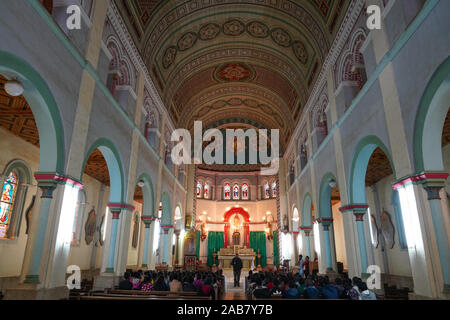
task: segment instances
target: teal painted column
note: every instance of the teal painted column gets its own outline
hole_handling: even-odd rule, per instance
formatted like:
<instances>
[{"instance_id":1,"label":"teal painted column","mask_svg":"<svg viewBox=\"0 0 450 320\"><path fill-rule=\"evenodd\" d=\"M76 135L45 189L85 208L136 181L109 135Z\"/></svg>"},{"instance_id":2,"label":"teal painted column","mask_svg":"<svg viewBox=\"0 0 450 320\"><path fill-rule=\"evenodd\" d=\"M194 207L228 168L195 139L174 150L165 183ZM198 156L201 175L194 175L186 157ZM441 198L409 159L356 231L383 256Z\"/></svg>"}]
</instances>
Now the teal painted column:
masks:
<instances>
[{"instance_id":1,"label":"teal painted column","mask_svg":"<svg viewBox=\"0 0 450 320\"><path fill-rule=\"evenodd\" d=\"M37 226L36 230L34 234L35 238L33 243L30 262L27 274L25 278L24 283L31 283L36 284L40 282L39 277L41 262L43 254L45 240L47 232L47 228L51 203L53 199L53 192L56 188L56 184L51 184L49 185L43 185L38 187L41 189L41 199L37 222Z\"/></svg>"},{"instance_id":2,"label":"teal painted column","mask_svg":"<svg viewBox=\"0 0 450 320\"><path fill-rule=\"evenodd\" d=\"M310 233L312 229L312 227L307 227L303 226L299 228L305 233L306 251L306 257L307 255L310 259L311 258L311 254L310 239Z\"/></svg>"},{"instance_id":3,"label":"teal painted column","mask_svg":"<svg viewBox=\"0 0 450 320\"><path fill-rule=\"evenodd\" d=\"M329 230L329 228L331 224L331 222L322 222L323 228L324 238L325 244L326 264L327 271L332 270L332 265L331 248Z\"/></svg>"},{"instance_id":4,"label":"teal painted column","mask_svg":"<svg viewBox=\"0 0 450 320\"><path fill-rule=\"evenodd\" d=\"M356 222L358 235L359 248L361 260L361 276L363 276L367 274L368 263L368 259L366 247L366 244L364 228L364 216L367 210L366 208L363 213L359 210L353 212L356 218Z\"/></svg>"},{"instance_id":5,"label":"teal painted column","mask_svg":"<svg viewBox=\"0 0 450 320\"><path fill-rule=\"evenodd\" d=\"M446 232L441 203L441 199L439 194L443 186L424 186L424 189L427 191L428 199L431 211L432 219L436 237L439 255L440 262L444 281L444 286L443 293L450 293L450 258L447 234Z\"/></svg>"},{"instance_id":6,"label":"teal painted column","mask_svg":"<svg viewBox=\"0 0 450 320\"><path fill-rule=\"evenodd\" d=\"M168 244L168 240L169 242L168 236L169 228L164 228L163 245L163 251L162 260L162 264L167 264L167 260Z\"/></svg>"},{"instance_id":7,"label":"teal painted column","mask_svg":"<svg viewBox=\"0 0 450 320\"><path fill-rule=\"evenodd\" d=\"M144 219L147 217L142 217L142 221L143 220L145 225L144 242L143 250L142 267L148 267L149 263L148 259L149 247L150 230L151 224L153 220Z\"/></svg>"},{"instance_id":8,"label":"teal painted column","mask_svg":"<svg viewBox=\"0 0 450 320\"><path fill-rule=\"evenodd\" d=\"M114 273L115 257L115 252L117 240L117 233L119 221L121 210L116 208L110 208L111 213L112 215L112 219L111 234L109 247L107 267L105 271L107 273Z\"/></svg>"},{"instance_id":9,"label":"teal painted column","mask_svg":"<svg viewBox=\"0 0 450 320\"><path fill-rule=\"evenodd\" d=\"M366 213L369 206L366 204L349 204L338 209L343 213L351 213L355 215L358 238L358 242L360 255L361 271L361 278L371 276L367 273L368 263L368 257L366 248L366 244L364 226L364 216Z\"/></svg>"}]
</instances>

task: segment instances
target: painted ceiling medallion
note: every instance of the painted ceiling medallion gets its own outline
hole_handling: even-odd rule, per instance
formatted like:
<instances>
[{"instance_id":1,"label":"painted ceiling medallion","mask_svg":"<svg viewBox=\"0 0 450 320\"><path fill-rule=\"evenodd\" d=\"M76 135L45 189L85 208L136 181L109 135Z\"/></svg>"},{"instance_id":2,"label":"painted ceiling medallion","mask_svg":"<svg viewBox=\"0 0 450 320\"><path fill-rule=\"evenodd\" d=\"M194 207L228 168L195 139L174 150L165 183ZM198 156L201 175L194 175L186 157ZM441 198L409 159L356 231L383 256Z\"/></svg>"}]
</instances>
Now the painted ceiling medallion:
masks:
<instances>
[{"instance_id":1,"label":"painted ceiling medallion","mask_svg":"<svg viewBox=\"0 0 450 320\"><path fill-rule=\"evenodd\" d=\"M289 34L284 30L280 28L275 28L271 30L271 36L274 41L279 45L283 47L289 47L291 44L291 38Z\"/></svg>"},{"instance_id":2,"label":"painted ceiling medallion","mask_svg":"<svg viewBox=\"0 0 450 320\"><path fill-rule=\"evenodd\" d=\"M293 44L293 49L294 53L301 63L306 64L308 61L308 53L304 45L301 41L294 41Z\"/></svg>"},{"instance_id":3,"label":"painted ceiling medallion","mask_svg":"<svg viewBox=\"0 0 450 320\"><path fill-rule=\"evenodd\" d=\"M174 61L177 53L177 48L173 46L169 47L168 47L165 52L163 58L163 67L166 69L170 67Z\"/></svg>"},{"instance_id":4,"label":"painted ceiling medallion","mask_svg":"<svg viewBox=\"0 0 450 320\"><path fill-rule=\"evenodd\" d=\"M239 81L248 81L252 79L254 75L254 71L247 65L242 63L228 63L219 67L216 72L216 78L220 81L226 82Z\"/></svg>"},{"instance_id":5,"label":"painted ceiling medallion","mask_svg":"<svg viewBox=\"0 0 450 320\"><path fill-rule=\"evenodd\" d=\"M255 21L251 21L253 22L249 22L247 26L247 30L249 33L251 35L258 38L263 38L267 37L269 33L269 29L266 25L261 22Z\"/></svg>"},{"instance_id":6,"label":"painted ceiling medallion","mask_svg":"<svg viewBox=\"0 0 450 320\"><path fill-rule=\"evenodd\" d=\"M241 21L234 19L235 20L230 20L224 23L223 28L223 33L227 35L234 36L238 36L242 34L245 30L245 26Z\"/></svg>"},{"instance_id":7,"label":"painted ceiling medallion","mask_svg":"<svg viewBox=\"0 0 450 320\"><path fill-rule=\"evenodd\" d=\"M189 49L193 47L197 40L197 34L193 32L189 32L185 34L179 39L179 40L177 44L180 51L184 51Z\"/></svg>"},{"instance_id":8,"label":"painted ceiling medallion","mask_svg":"<svg viewBox=\"0 0 450 320\"><path fill-rule=\"evenodd\" d=\"M200 28L202 29L199 30L199 38L202 40L211 40L217 37L217 36L220 32L220 28L219 25L212 23L210 23Z\"/></svg>"}]
</instances>

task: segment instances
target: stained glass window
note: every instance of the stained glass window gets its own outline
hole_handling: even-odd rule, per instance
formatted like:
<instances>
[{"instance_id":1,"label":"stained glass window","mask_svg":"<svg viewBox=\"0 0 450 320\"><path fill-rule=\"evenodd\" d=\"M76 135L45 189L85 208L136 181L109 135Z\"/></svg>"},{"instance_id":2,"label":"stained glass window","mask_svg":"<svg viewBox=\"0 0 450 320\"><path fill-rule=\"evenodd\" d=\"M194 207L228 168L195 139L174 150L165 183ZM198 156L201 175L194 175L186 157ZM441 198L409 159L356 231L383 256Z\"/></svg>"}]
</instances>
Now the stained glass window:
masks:
<instances>
[{"instance_id":1,"label":"stained glass window","mask_svg":"<svg viewBox=\"0 0 450 320\"><path fill-rule=\"evenodd\" d=\"M233 187L233 199L239 199L239 187L236 183Z\"/></svg>"},{"instance_id":2,"label":"stained glass window","mask_svg":"<svg viewBox=\"0 0 450 320\"><path fill-rule=\"evenodd\" d=\"M228 200L231 199L231 189L230 184L226 183L228 184L225 184L224 189L224 199Z\"/></svg>"},{"instance_id":3,"label":"stained glass window","mask_svg":"<svg viewBox=\"0 0 450 320\"><path fill-rule=\"evenodd\" d=\"M197 198L201 198L202 190L202 184L200 183L197 184L196 192Z\"/></svg>"},{"instance_id":4,"label":"stained glass window","mask_svg":"<svg viewBox=\"0 0 450 320\"><path fill-rule=\"evenodd\" d=\"M17 174L15 172L11 172L4 183L1 195L0 214L0 238L6 238L7 236L9 225L11 221L11 217L14 206L14 204L19 182Z\"/></svg>"},{"instance_id":5,"label":"stained glass window","mask_svg":"<svg viewBox=\"0 0 450 320\"><path fill-rule=\"evenodd\" d=\"M210 187L208 183L207 182L204 186L204 197L205 199L209 199Z\"/></svg>"},{"instance_id":6,"label":"stained glass window","mask_svg":"<svg viewBox=\"0 0 450 320\"><path fill-rule=\"evenodd\" d=\"M273 182L272 185L272 196L275 197L277 196L277 186L276 182Z\"/></svg>"},{"instance_id":7,"label":"stained glass window","mask_svg":"<svg viewBox=\"0 0 450 320\"><path fill-rule=\"evenodd\" d=\"M267 199L270 197L270 190L269 185L267 182L264 186L264 198Z\"/></svg>"},{"instance_id":8,"label":"stained glass window","mask_svg":"<svg viewBox=\"0 0 450 320\"><path fill-rule=\"evenodd\" d=\"M249 197L248 192L249 194L248 186L247 184L243 184L242 187L242 199L244 200L248 200L248 195Z\"/></svg>"}]
</instances>

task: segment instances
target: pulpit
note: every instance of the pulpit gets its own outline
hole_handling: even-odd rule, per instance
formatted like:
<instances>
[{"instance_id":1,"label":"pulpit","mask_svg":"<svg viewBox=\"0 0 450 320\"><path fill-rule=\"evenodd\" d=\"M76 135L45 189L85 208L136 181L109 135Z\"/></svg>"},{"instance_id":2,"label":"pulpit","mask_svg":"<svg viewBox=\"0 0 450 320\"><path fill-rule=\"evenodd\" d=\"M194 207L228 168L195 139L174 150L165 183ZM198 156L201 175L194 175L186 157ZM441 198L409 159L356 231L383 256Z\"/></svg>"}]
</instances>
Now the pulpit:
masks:
<instances>
[{"instance_id":1,"label":"pulpit","mask_svg":"<svg viewBox=\"0 0 450 320\"><path fill-rule=\"evenodd\" d=\"M241 259L243 264L243 269L250 270L254 264L255 257L256 255L253 249L249 248L242 248L238 246L234 246L233 248L221 248L218 254L219 264L222 265L222 269L227 270L232 270L231 262L237 253Z\"/></svg>"}]
</instances>

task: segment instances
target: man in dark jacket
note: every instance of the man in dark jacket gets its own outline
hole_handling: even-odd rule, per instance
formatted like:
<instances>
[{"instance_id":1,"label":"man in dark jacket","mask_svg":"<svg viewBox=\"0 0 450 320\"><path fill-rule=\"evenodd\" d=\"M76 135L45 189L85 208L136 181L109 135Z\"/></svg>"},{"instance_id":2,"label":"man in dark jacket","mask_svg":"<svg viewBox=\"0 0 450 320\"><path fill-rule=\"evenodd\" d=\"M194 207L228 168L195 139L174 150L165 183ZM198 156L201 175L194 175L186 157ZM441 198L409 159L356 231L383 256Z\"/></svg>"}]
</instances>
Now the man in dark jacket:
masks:
<instances>
[{"instance_id":1,"label":"man in dark jacket","mask_svg":"<svg viewBox=\"0 0 450 320\"><path fill-rule=\"evenodd\" d=\"M130 281L130 274L129 272L125 272L124 274L124 278L123 280L119 282L119 289L122 290L132 290L132 283Z\"/></svg>"},{"instance_id":2,"label":"man in dark jacket","mask_svg":"<svg viewBox=\"0 0 450 320\"><path fill-rule=\"evenodd\" d=\"M237 253L233 259L232 258L231 265L233 266L234 276L234 287L239 287L241 270L243 265L242 262Z\"/></svg>"}]
</instances>

